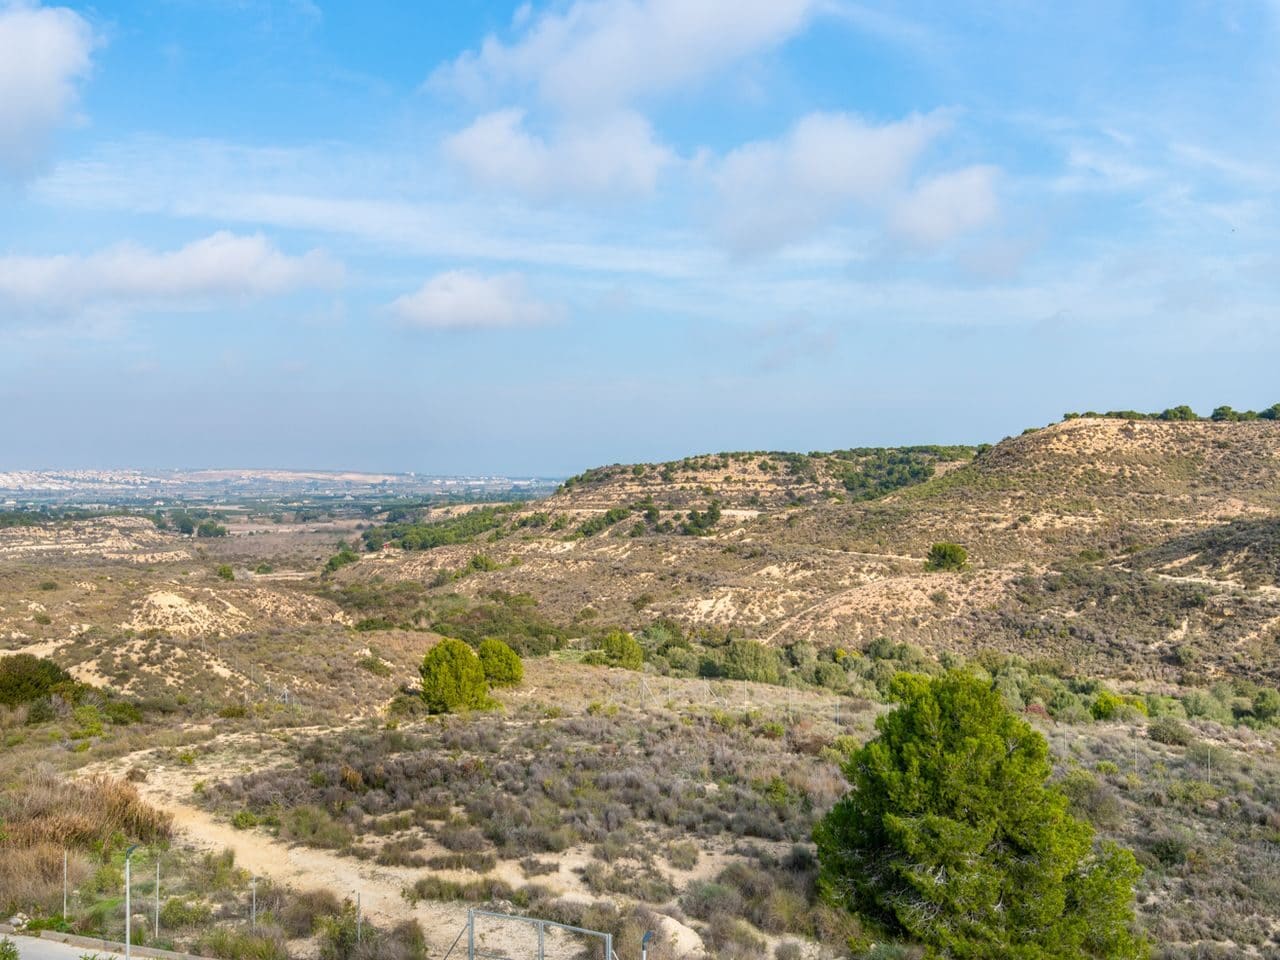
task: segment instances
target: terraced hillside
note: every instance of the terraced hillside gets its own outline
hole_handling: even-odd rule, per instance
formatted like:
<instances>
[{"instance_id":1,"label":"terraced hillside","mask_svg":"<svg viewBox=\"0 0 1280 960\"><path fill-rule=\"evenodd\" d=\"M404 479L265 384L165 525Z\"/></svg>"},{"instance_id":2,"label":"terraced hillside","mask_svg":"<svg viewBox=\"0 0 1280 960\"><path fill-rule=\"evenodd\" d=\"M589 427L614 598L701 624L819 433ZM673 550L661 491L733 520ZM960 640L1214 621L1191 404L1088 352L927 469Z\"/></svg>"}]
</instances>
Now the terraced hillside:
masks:
<instances>
[{"instance_id":1,"label":"terraced hillside","mask_svg":"<svg viewBox=\"0 0 1280 960\"><path fill-rule=\"evenodd\" d=\"M798 642L859 648L880 636L919 644L935 652L998 649L1069 661L1124 677L1173 678L1192 651L1204 670L1225 674L1278 676L1280 612L1269 523L1280 506L1280 423L1131 422L1082 417L1004 441L967 460L924 458L933 475L860 501L836 481L839 457L797 457L789 468L761 470L759 454L692 458L687 467L670 464L604 468L575 479L546 501L494 516L478 534L424 550L397 550L393 544L339 573L343 580L399 580L419 583L431 594L479 597L494 590L533 595L544 614L565 623L601 620L638 628L660 619L786 645ZM1243 528L1253 539L1249 580L1213 579L1157 567L1152 559L1194 537L1213 542ZM927 573L922 565L931 543L957 541L969 550L970 568L962 573Z\"/></svg>"}]
</instances>

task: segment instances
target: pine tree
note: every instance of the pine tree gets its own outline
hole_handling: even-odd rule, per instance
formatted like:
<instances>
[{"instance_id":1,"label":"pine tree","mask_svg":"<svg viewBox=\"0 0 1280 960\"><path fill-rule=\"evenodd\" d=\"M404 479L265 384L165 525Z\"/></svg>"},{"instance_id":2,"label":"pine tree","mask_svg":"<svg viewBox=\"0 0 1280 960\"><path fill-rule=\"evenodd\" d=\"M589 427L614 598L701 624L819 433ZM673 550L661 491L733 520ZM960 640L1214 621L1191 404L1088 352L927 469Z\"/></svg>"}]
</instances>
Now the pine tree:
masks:
<instances>
[{"instance_id":1,"label":"pine tree","mask_svg":"<svg viewBox=\"0 0 1280 960\"><path fill-rule=\"evenodd\" d=\"M491 705L485 675L480 660L467 644L455 639L445 639L430 650L424 658L420 671L422 682L422 697L431 713L447 713L462 709L482 709Z\"/></svg>"},{"instance_id":2,"label":"pine tree","mask_svg":"<svg viewBox=\"0 0 1280 960\"><path fill-rule=\"evenodd\" d=\"M1092 827L1070 816L1064 794L1047 783L1052 771L1046 739L1008 709L991 685L966 674L953 672L933 678L902 674L893 684L900 706L877 721L879 736L851 753L842 767L852 787L814 830L820 859L820 883L826 897L892 937L924 944L932 957L983 960L1062 960L1084 958L1127 960L1148 956L1145 940L1131 932L1134 883L1141 872L1131 852L1110 844L1095 845Z\"/></svg>"}]
</instances>

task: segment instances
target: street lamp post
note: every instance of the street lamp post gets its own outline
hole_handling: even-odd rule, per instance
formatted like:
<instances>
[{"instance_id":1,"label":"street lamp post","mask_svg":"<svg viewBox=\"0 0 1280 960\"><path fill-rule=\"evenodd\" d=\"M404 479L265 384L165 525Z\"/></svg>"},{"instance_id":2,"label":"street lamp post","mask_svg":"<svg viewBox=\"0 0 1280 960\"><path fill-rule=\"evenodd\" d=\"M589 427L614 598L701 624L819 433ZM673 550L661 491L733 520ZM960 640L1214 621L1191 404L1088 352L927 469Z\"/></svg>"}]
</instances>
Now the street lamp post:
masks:
<instances>
[{"instance_id":1,"label":"street lamp post","mask_svg":"<svg viewBox=\"0 0 1280 960\"><path fill-rule=\"evenodd\" d=\"M125 893L125 960L131 960L131 858L138 845L134 844L128 847L125 853L125 869L124 873Z\"/></svg>"}]
</instances>

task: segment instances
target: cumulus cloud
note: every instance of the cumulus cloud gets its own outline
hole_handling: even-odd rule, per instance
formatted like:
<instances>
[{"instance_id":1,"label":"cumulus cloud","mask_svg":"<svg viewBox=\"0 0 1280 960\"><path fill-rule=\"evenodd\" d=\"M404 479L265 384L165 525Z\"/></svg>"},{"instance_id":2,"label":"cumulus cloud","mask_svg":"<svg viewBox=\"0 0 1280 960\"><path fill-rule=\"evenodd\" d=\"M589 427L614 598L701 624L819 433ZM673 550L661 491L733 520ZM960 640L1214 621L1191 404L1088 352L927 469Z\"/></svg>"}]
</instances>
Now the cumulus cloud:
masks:
<instances>
[{"instance_id":1,"label":"cumulus cloud","mask_svg":"<svg viewBox=\"0 0 1280 960\"><path fill-rule=\"evenodd\" d=\"M562 110L575 112L610 111L643 96L674 91L739 59L777 45L800 30L820 6L820 0L577 0L566 9L516 18L522 34L511 44L489 35L477 51L469 51L436 71L431 81L479 97L533 86L542 102Z\"/></svg>"},{"instance_id":2,"label":"cumulus cloud","mask_svg":"<svg viewBox=\"0 0 1280 960\"><path fill-rule=\"evenodd\" d=\"M842 113L813 113L802 118L781 139L750 143L732 151L712 168L720 204L718 220L721 237L732 250L743 255L768 252L807 237L849 213L852 207L883 209L906 187L919 156L949 125L939 114L913 115L897 122L874 126L855 116Z\"/></svg>"},{"instance_id":3,"label":"cumulus cloud","mask_svg":"<svg viewBox=\"0 0 1280 960\"><path fill-rule=\"evenodd\" d=\"M19 315L71 318L158 308L193 309L223 301L270 296L300 288L329 286L341 278L342 266L317 250L298 257L282 253L260 235L242 236L221 231L170 252L157 252L127 243L88 255L28 256L0 256L0 302Z\"/></svg>"},{"instance_id":4,"label":"cumulus cloud","mask_svg":"<svg viewBox=\"0 0 1280 960\"><path fill-rule=\"evenodd\" d=\"M891 217L891 227L896 234L921 248L938 248L958 235L988 223L996 215L997 205L995 186L997 170L990 166L973 166L925 179L918 184L897 205Z\"/></svg>"},{"instance_id":5,"label":"cumulus cloud","mask_svg":"<svg viewBox=\"0 0 1280 960\"><path fill-rule=\"evenodd\" d=\"M443 146L446 154L472 181L486 188L506 190L542 198L579 194L603 197L652 193L661 170L675 160L672 151L655 141L649 121L634 112L622 111L585 124L563 127L549 137L540 137L526 130L524 110L506 109L483 115L468 127L448 138Z\"/></svg>"},{"instance_id":6,"label":"cumulus cloud","mask_svg":"<svg viewBox=\"0 0 1280 960\"><path fill-rule=\"evenodd\" d=\"M459 270L443 272L431 278L416 291L397 298L389 307L407 325L427 329L455 329L504 328L541 325L558 319L562 313L559 308L538 299L531 294L523 277L518 274L484 275L470 271Z\"/></svg>"},{"instance_id":7,"label":"cumulus cloud","mask_svg":"<svg viewBox=\"0 0 1280 960\"><path fill-rule=\"evenodd\" d=\"M46 155L54 131L64 123L75 102L78 83L88 74L95 40L91 26L79 15L68 8L44 8L24 3L6 4L0 0L0 172L15 178L25 178L36 171Z\"/></svg>"}]
</instances>

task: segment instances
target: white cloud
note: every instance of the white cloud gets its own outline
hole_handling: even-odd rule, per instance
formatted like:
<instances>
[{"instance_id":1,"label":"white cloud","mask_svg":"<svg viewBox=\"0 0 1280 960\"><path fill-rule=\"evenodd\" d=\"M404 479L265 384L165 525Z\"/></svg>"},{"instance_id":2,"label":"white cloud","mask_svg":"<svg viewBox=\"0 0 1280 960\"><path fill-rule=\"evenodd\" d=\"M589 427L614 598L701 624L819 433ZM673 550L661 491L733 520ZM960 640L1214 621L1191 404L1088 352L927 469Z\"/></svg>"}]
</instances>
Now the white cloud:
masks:
<instances>
[{"instance_id":1,"label":"white cloud","mask_svg":"<svg viewBox=\"0 0 1280 960\"><path fill-rule=\"evenodd\" d=\"M925 248L937 248L960 234L984 225L994 218L998 206L995 189L997 170L990 166L974 166L924 179L896 206L891 218L891 227L895 233L916 245Z\"/></svg>"},{"instance_id":2,"label":"white cloud","mask_svg":"<svg viewBox=\"0 0 1280 960\"><path fill-rule=\"evenodd\" d=\"M524 278L518 274L483 275L470 271L447 271L432 277L416 291L398 298L389 306L407 325L428 329L458 329L501 328L540 325L559 319L562 311L557 307L539 300L528 291Z\"/></svg>"},{"instance_id":3,"label":"white cloud","mask_svg":"<svg viewBox=\"0 0 1280 960\"><path fill-rule=\"evenodd\" d=\"M744 57L774 47L800 30L821 4L817 0L576 0L566 10L517 19L517 26L528 27L518 39L509 44L489 35L477 51L469 51L436 71L431 82L460 90L477 97L533 86L543 102L562 110L576 112L610 111L643 96L679 89Z\"/></svg>"},{"instance_id":4,"label":"white cloud","mask_svg":"<svg viewBox=\"0 0 1280 960\"><path fill-rule=\"evenodd\" d=\"M0 304L7 304L19 315L73 318L159 308L192 309L218 302L280 294L302 287L327 287L341 279L342 266L317 250L298 257L283 254L260 235L243 236L219 232L170 252L154 252L128 243L88 255L28 256L0 256Z\"/></svg>"},{"instance_id":5,"label":"white cloud","mask_svg":"<svg viewBox=\"0 0 1280 960\"><path fill-rule=\"evenodd\" d=\"M472 125L445 140L444 152L472 181L485 188L507 190L539 198L573 195L606 197L652 193L660 172L675 160L672 151L655 141L648 120L627 110L585 123L560 128L550 139L536 136L525 129L523 110L504 109L480 116Z\"/></svg>"},{"instance_id":6,"label":"white cloud","mask_svg":"<svg viewBox=\"0 0 1280 960\"><path fill-rule=\"evenodd\" d=\"M89 72L95 39L88 22L68 8L43 8L20 3L7 5L0 0L0 172L13 177L29 177L45 158L53 132L64 123L76 99L77 85Z\"/></svg>"},{"instance_id":7,"label":"white cloud","mask_svg":"<svg viewBox=\"0 0 1280 960\"><path fill-rule=\"evenodd\" d=\"M736 253L751 254L771 251L806 237L847 215L852 207L882 209L907 185L913 168L922 152L949 124L940 114L914 115L897 122L875 126L849 114L815 113L802 117L782 139L750 143L729 153L712 171L720 197L719 227L723 239Z\"/></svg>"}]
</instances>

